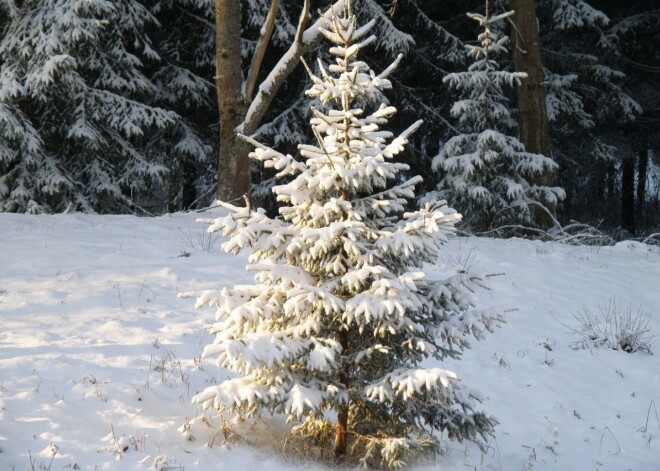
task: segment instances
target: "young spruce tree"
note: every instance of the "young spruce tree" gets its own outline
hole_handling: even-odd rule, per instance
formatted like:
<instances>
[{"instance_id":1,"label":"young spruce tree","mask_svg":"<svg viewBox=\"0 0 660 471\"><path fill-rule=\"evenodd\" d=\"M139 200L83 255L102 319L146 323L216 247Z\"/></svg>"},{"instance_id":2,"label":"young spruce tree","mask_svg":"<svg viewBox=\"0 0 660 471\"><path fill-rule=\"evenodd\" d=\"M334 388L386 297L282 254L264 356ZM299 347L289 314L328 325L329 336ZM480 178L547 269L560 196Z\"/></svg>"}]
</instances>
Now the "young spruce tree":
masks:
<instances>
[{"instance_id":1,"label":"young spruce tree","mask_svg":"<svg viewBox=\"0 0 660 471\"><path fill-rule=\"evenodd\" d=\"M508 38L497 30L497 23L514 13L510 12L493 16L468 13L469 17L477 21L483 29L478 38L479 45L466 45L469 55L475 59L466 72L448 74L443 81L452 88L464 93L465 98L457 101L450 112L459 122L457 128L464 133L450 138L433 161L433 169L443 174L436 191L425 198L444 198L461 211L467 213L466 224L470 230L479 231L511 223L532 225L534 205L549 203L554 207L564 196L564 191L559 188L530 183L538 176L554 171L558 167L553 160L543 155L526 152L523 144L511 134L515 126L510 114L504 88L518 85L525 74L500 70L496 59L507 52L506 45Z\"/></svg>"},{"instance_id":2,"label":"young spruce tree","mask_svg":"<svg viewBox=\"0 0 660 471\"><path fill-rule=\"evenodd\" d=\"M283 414L297 424L292 433L318 437L333 429L335 459L339 462L358 460L365 466L390 467L401 465L405 456L436 447L438 431L446 431L450 438L480 441L490 435L496 421L476 408L480 395L462 384L454 372L420 365L427 358L458 357L472 335L479 340L501 322L500 313L474 310L473 291L486 280L461 272L447 279L430 279L422 270L425 263L434 263L461 217L443 201L429 203L420 211L406 212L405 207L421 177L402 181L400 173L409 167L393 160L404 148L410 135L422 124L419 120L397 137L381 128L397 110L384 104L369 112L372 103L383 103L382 91L391 87L388 77L400 60L378 75L356 57L360 50L376 41L369 33L375 21L359 27L348 1L342 14L329 19L321 33L334 44L330 51L337 61L326 67L320 62L307 95L323 104L322 109L312 108L311 126L318 143L299 146L302 162L252 141L256 149L250 156L277 170L284 183L272 189L282 204L278 218L269 218L264 210L223 204L231 211L227 216L207 221L210 232L220 231L229 236L222 249L234 253L250 248L249 270L255 272L256 284L203 294L197 304L217 307L214 343L205 348L204 356L217 358L217 364L239 375L198 393L192 400L203 407L249 417L262 413Z\"/></svg>"}]
</instances>

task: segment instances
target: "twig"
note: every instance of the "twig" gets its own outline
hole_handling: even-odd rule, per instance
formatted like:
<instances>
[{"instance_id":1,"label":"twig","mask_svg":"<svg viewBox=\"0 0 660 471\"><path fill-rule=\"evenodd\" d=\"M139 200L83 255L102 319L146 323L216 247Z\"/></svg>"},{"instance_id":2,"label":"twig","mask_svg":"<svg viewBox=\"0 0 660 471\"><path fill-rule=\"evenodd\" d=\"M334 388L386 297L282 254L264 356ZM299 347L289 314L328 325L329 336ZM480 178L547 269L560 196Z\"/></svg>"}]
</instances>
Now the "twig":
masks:
<instances>
[{"instance_id":1,"label":"twig","mask_svg":"<svg viewBox=\"0 0 660 471\"><path fill-rule=\"evenodd\" d=\"M192 209L196 204L209 195L217 190L215 186L211 185L208 191L207 191L191 203L187 209ZM204 211L208 208L203 208L203 209L196 211L199 212Z\"/></svg>"},{"instance_id":2,"label":"twig","mask_svg":"<svg viewBox=\"0 0 660 471\"><path fill-rule=\"evenodd\" d=\"M561 225L556 218L548 208L544 205L536 201L529 201L528 204L537 206L541 208L552 220L555 225L561 232L565 234L564 230Z\"/></svg>"},{"instance_id":3,"label":"twig","mask_svg":"<svg viewBox=\"0 0 660 471\"><path fill-rule=\"evenodd\" d=\"M226 208L225 204L227 203L231 204L233 203L237 203L244 200L243 198L244 194L233 199L228 201L224 201L216 200L216 204L212 206L207 207L196 210L197 213L200 213L208 211L213 209L220 208Z\"/></svg>"},{"instance_id":4,"label":"twig","mask_svg":"<svg viewBox=\"0 0 660 471\"><path fill-rule=\"evenodd\" d=\"M120 283L116 282L116 286L118 294L119 304L121 309L123 310L124 308L122 302L120 289L119 284Z\"/></svg>"},{"instance_id":5,"label":"twig","mask_svg":"<svg viewBox=\"0 0 660 471\"><path fill-rule=\"evenodd\" d=\"M654 411L657 423L660 429L660 420L654 400L651 400L648 409L647 415L646 422L645 426L638 429L639 432L646 433L648 429L648 424L650 416L651 406L653 406Z\"/></svg>"},{"instance_id":6,"label":"twig","mask_svg":"<svg viewBox=\"0 0 660 471\"><path fill-rule=\"evenodd\" d=\"M469 232L461 231L467 235L482 236L502 231L508 229L516 229L526 231L536 232L549 238L552 239L552 236L545 231L540 229L521 225L505 225L490 230L471 234Z\"/></svg>"},{"instance_id":7,"label":"twig","mask_svg":"<svg viewBox=\"0 0 660 471\"><path fill-rule=\"evenodd\" d=\"M616 454L620 454L622 450L618 442L618 441L611 430L608 426L605 426L602 433L599 446L599 453L601 452L602 442L605 435L605 431L608 431L614 440L616 444L618 449L618 453Z\"/></svg>"}]
</instances>

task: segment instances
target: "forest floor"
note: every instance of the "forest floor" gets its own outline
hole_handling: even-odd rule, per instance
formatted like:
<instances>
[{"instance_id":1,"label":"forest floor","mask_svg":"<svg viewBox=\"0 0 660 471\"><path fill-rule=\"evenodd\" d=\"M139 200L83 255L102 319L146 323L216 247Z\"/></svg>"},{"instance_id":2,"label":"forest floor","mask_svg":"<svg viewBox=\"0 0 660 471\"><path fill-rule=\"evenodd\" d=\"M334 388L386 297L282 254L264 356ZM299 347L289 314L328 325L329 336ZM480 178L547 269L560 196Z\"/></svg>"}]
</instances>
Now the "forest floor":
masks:
<instances>
[{"instance_id":1,"label":"forest floor","mask_svg":"<svg viewBox=\"0 0 660 471\"><path fill-rule=\"evenodd\" d=\"M322 470L323 466L283 456L263 434L263 423L241 429L245 440L261 442L261 446L225 445L217 417L202 418L190 399L198 391L227 377L227 372L200 358L203 347L212 340L205 327L215 316L211 309L194 310L194 299L177 299L177 292L204 290L253 281L245 269L247 255L231 256L220 252L221 237L205 234L205 227L195 223L196 214L178 214L153 219L124 216L65 215L40 216L0 214L0 470L221 470L248 471L293 469ZM467 265L479 273L503 273L492 280L493 290L479 293L479 307L516 308L507 314L507 323L483 341L474 343L461 360L441 363L485 396L482 407L500 422L485 453L472 444L443 441L443 454L432 461L415 465L414 470L602 470L657 471L660 461L660 340L649 347L656 355L640 351L632 353L594 345L580 335L578 317L588 311L599 317L600 309L649 313L651 334L660 335L660 248L627 241L612 247L569 246L514 239L457 238L447 245L439 264L426 270L443 274Z\"/></svg>"}]
</instances>

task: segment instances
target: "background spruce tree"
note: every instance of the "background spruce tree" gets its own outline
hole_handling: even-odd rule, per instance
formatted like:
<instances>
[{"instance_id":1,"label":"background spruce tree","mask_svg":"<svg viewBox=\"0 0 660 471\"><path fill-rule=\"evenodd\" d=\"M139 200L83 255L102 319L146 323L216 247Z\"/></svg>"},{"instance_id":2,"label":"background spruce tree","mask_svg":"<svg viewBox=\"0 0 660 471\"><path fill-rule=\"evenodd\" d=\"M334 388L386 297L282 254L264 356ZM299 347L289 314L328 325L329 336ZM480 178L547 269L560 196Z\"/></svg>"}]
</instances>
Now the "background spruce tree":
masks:
<instances>
[{"instance_id":1,"label":"background spruce tree","mask_svg":"<svg viewBox=\"0 0 660 471\"><path fill-rule=\"evenodd\" d=\"M466 227L472 231L481 231L509 224L533 225L535 206L550 202L553 207L565 196L562 189L532 183L534 178L552 172L557 166L553 160L543 155L526 152L523 144L513 134L515 127L503 88L517 86L526 74L501 70L496 59L507 53L506 44L509 38L497 27L497 23L514 14L509 12L494 16L489 16L488 8L485 15L470 13L469 17L478 22L482 30L478 37L480 45L467 45L469 54L474 60L466 72L451 73L442 80L465 97L456 102L450 111L458 121L457 128L464 133L450 138L433 161L433 169L439 172L441 178L436 191L427 195L424 200L435 198L448 200L451 205L466 213Z\"/></svg>"},{"instance_id":2,"label":"background spruce tree","mask_svg":"<svg viewBox=\"0 0 660 471\"><path fill-rule=\"evenodd\" d=\"M164 109L175 111L178 117L172 125L150 142L151 150L168 169L164 187L160 192L165 194L165 209L170 212L208 205L213 199L209 196L214 193L218 140L218 115L214 79L215 70L215 51L214 6L212 0L153 0L144 2L156 20L145 29L160 59L146 71L156 88L152 101ZM162 206L162 196L154 198Z\"/></svg>"},{"instance_id":3,"label":"background spruce tree","mask_svg":"<svg viewBox=\"0 0 660 471\"><path fill-rule=\"evenodd\" d=\"M43 0L23 2L17 10L0 43L2 61L0 106L8 113L0 142L2 150L0 196L4 210L20 211L39 206L44 211L61 211L67 208L85 211L111 212L135 209L135 203L150 185L161 185L166 169L150 152L149 139L157 132L169 128L177 119L176 114L149 104L156 87L143 73L144 62L159 59L143 29L154 20L148 10L134 0L104 1Z\"/></svg>"},{"instance_id":4,"label":"background spruce tree","mask_svg":"<svg viewBox=\"0 0 660 471\"><path fill-rule=\"evenodd\" d=\"M462 217L440 200L415 212L404 211L421 177L401 178L408 165L393 161L422 123L418 121L397 137L382 128L397 109L383 104L382 91L391 87L389 76L399 61L377 74L356 56L376 39L369 35L375 20L360 28L347 0L344 13L329 20L321 33L332 43L333 62L326 66L320 62L307 95L320 101L321 108L312 107L312 130L318 141L313 145L298 145L304 162L257 143L251 157L278 171L277 177L289 182L272 187L281 205L279 218L269 218L263 210L224 205L231 213L209 222L209 232L221 231L229 237L222 250L233 253L250 249L249 270L255 272L255 284L202 294L196 305L217 307L214 343L205 348L204 356L217 358L217 365L239 374L196 395L192 401L207 409L228 411L243 418L267 412L286 415L297 424L292 433L319 438L333 426L335 460L360 460L364 465L392 467L402 464L405 456L437 447L436 431L447 431L449 438L479 440L489 436L496 421L476 408L481 396L461 383L453 372L421 366L423 359L457 357L469 345L468 336L480 339L500 323L500 313L474 310L473 292L486 280L463 272L446 279L430 279L422 270L426 263L434 263ZM328 420L337 417L334 427Z\"/></svg>"}]
</instances>

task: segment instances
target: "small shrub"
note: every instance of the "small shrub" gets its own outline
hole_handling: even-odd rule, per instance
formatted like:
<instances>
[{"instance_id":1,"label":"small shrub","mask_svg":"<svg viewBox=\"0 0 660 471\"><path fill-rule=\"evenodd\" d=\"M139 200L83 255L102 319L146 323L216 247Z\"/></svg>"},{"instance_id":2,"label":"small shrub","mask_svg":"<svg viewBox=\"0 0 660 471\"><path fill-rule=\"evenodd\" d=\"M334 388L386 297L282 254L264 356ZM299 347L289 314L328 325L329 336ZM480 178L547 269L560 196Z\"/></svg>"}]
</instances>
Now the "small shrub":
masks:
<instances>
[{"instance_id":1,"label":"small shrub","mask_svg":"<svg viewBox=\"0 0 660 471\"><path fill-rule=\"evenodd\" d=\"M611 348L615 350L620 350L630 353L640 351L651 353L650 346L654 337L651 333L649 326L650 318L650 313L640 310L634 311L631 305L623 309L618 308L614 299L610 299L607 304L598 304L598 312L593 312L587 308L574 316L580 327L571 329L583 338L573 344L577 348L602 347Z\"/></svg>"}]
</instances>

